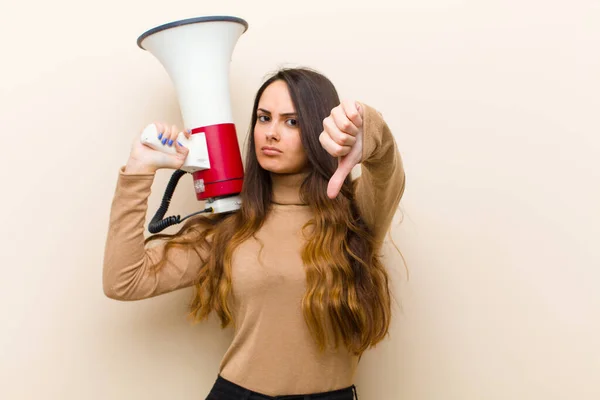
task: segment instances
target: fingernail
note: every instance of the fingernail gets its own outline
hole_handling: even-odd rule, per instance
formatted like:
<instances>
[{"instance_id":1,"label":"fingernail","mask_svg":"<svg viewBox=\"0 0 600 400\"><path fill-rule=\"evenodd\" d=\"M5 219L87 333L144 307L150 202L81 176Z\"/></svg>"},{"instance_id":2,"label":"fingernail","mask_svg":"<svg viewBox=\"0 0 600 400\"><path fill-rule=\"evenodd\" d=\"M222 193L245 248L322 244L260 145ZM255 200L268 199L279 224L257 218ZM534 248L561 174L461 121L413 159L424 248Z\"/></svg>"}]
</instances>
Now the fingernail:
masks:
<instances>
[{"instance_id":1,"label":"fingernail","mask_svg":"<svg viewBox=\"0 0 600 400\"><path fill-rule=\"evenodd\" d=\"M164 133L160 133L160 135L158 137L159 140L162 138L163 134Z\"/></svg>"},{"instance_id":2,"label":"fingernail","mask_svg":"<svg viewBox=\"0 0 600 400\"><path fill-rule=\"evenodd\" d=\"M171 146L172 146L173 142L172 138L170 141L169 139L168 145Z\"/></svg>"},{"instance_id":3,"label":"fingernail","mask_svg":"<svg viewBox=\"0 0 600 400\"><path fill-rule=\"evenodd\" d=\"M187 129L187 132L190 133L191 133L191 129Z\"/></svg>"},{"instance_id":4,"label":"fingernail","mask_svg":"<svg viewBox=\"0 0 600 400\"><path fill-rule=\"evenodd\" d=\"M183 146L182 143L181 144L178 140L177 142L179 146Z\"/></svg>"},{"instance_id":5,"label":"fingernail","mask_svg":"<svg viewBox=\"0 0 600 400\"><path fill-rule=\"evenodd\" d=\"M167 138L164 138L162 141L163 146L167 141Z\"/></svg>"}]
</instances>

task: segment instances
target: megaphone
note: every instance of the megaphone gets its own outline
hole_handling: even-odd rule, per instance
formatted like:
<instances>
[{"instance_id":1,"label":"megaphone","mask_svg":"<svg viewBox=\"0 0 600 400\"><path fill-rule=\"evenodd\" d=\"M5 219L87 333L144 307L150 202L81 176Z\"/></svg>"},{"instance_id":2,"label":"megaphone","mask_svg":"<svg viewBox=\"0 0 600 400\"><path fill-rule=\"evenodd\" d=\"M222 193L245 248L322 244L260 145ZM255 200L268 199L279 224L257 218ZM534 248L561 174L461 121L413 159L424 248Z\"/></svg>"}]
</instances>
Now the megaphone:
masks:
<instances>
[{"instance_id":1,"label":"megaphone","mask_svg":"<svg viewBox=\"0 0 600 400\"><path fill-rule=\"evenodd\" d=\"M231 109L229 77L229 65L234 48L239 38L248 28L247 22L240 18L229 16L205 16L171 22L148 30L138 37L137 43L140 48L149 52L158 59L167 72L175 88L185 129L191 130L191 137L188 141L181 132L178 139L190 151L181 169L174 174L163 199L163 203L148 230L154 233L183 220L178 216L162 220L177 181L184 173L192 173L197 200L206 201L208 206L203 212L221 213L234 211L240 208L241 202L239 194L243 184L243 166ZM142 131L141 142L157 150L174 153L175 148L162 145L155 125L151 124Z\"/></svg>"}]
</instances>

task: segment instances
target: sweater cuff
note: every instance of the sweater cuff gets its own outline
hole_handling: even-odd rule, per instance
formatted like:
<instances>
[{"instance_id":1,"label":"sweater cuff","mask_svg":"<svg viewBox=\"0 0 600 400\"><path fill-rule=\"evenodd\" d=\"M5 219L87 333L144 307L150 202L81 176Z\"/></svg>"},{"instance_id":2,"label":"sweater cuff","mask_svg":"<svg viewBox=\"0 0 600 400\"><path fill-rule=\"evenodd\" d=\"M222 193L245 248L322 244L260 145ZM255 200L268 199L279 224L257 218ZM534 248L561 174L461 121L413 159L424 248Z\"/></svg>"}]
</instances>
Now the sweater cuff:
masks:
<instances>
[{"instance_id":1,"label":"sweater cuff","mask_svg":"<svg viewBox=\"0 0 600 400\"><path fill-rule=\"evenodd\" d=\"M380 113L372 107L363 103L359 103L363 109L363 147L361 163L371 160L372 158L376 158L376 154L380 147L382 142L385 123Z\"/></svg>"},{"instance_id":2,"label":"sweater cuff","mask_svg":"<svg viewBox=\"0 0 600 400\"><path fill-rule=\"evenodd\" d=\"M135 197L147 195L150 191L154 180L154 174L137 174L125 173L125 166L122 166L119 170L117 184L117 192L128 197Z\"/></svg>"},{"instance_id":3,"label":"sweater cuff","mask_svg":"<svg viewBox=\"0 0 600 400\"><path fill-rule=\"evenodd\" d=\"M129 173L125 172L125 170L126 166L124 165L119 168L119 177L132 177L135 179L149 179L153 180L154 178L154 174L150 173Z\"/></svg>"}]
</instances>

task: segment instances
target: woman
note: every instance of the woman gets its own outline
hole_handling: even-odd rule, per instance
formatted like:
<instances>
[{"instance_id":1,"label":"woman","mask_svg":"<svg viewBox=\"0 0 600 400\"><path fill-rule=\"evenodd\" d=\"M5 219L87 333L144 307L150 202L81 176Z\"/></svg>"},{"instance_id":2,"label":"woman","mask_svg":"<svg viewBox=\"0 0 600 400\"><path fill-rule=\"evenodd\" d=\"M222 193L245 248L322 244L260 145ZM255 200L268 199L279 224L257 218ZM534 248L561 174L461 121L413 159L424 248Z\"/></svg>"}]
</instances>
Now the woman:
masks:
<instances>
[{"instance_id":1,"label":"woman","mask_svg":"<svg viewBox=\"0 0 600 400\"><path fill-rule=\"evenodd\" d=\"M152 237L165 239L159 245L146 248L143 234L147 202L155 171L160 168L180 168L188 152L176 142L177 128L158 124L164 146L175 146L177 155L167 155L144 146L136 139L126 166L121 169L112 206L104 266L104 292L111 298L123 300L143 299L193 285L197 288L191 306L192 315L199 321L215 311L224 326L234 325L234 338L221 363L215 384L207 399L231 400L285 398L351 400L356 393L353 381L359 357L368 348L382 340L388 332L391 311L388 277L378 253L404 190L404 170L393 136L379 113L367 105L351 101L340 102L335 88L325 76L308 69L282 69L267 80L258 91L254 104L240 210L231 214L198 217L187 222L177 235ZM353 182L348 174L357 163L361 163L362 175Z\"/></svg>"}]
</instances>

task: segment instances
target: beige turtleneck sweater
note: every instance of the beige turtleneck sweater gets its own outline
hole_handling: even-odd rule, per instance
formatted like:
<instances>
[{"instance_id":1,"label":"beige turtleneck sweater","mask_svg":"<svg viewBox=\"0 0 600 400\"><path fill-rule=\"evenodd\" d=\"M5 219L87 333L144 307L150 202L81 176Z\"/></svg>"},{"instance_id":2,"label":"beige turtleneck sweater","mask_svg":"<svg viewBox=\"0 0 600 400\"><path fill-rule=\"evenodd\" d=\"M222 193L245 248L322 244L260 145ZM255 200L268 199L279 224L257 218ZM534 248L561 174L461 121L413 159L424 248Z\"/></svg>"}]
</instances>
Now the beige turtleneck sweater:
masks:
<instances>
[{"instance_id":1,"label":"beige turtleneck sweater","mask_svg":"<svg viewBox=\"0 0 600 400\"><path fill-rule=\"evenodd\" d=\"M305 274L300 254L303 244L301 228L311 217L309 206L301 205L298 190L302 175L273 176L274 202L264 224L254 237L241 245L234 253L232 265L232 284L235 300L232 311L235 319L234 338L221 363L219 372L224 378L249 389L272 396L321 392L352 386L358 359L343 348L319 352L304 320L301 303L305 290ZM174 247L169 251L166 264L154 274L151 269L165 254L163 245L144 248L144 226L153 175L125 174L122 167L119 174L112 206L104 258L103 283L106 296L121 300L137 300L155 296L191 285L202 265L195 251ZM404 190L404 174L401 158L390 130L376 110L363 104L364 113L363 158L359 180L356 186L356 198L359 209L365 221L374 231L378 239L382 240L390 225Z\"/></svg>"}]
</instances>

